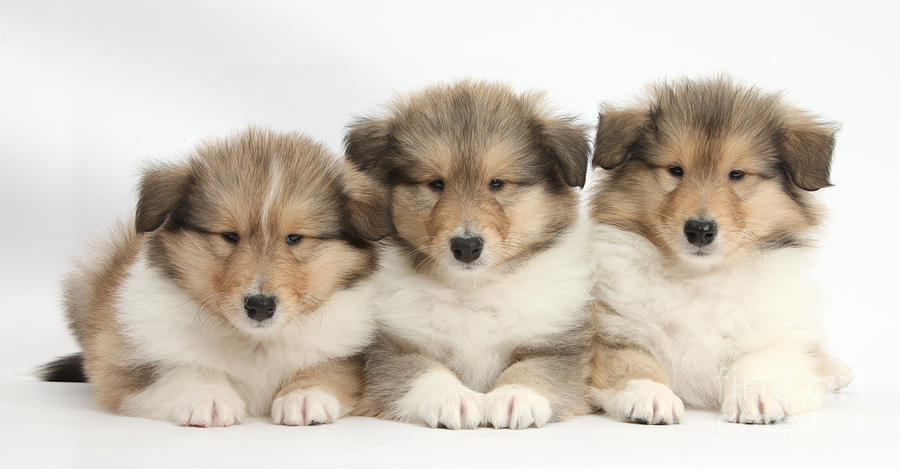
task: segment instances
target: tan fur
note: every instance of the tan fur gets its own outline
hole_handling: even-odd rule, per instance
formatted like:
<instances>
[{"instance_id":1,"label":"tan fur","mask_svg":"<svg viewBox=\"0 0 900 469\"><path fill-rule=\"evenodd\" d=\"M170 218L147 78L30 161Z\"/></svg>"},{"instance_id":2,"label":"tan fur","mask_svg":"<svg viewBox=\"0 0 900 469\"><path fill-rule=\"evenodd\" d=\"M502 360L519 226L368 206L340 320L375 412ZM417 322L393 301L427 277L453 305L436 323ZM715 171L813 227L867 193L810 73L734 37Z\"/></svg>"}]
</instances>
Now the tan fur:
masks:
<instances>
[{"instance_id":1,"label":"tan fur","mask_svg":"<svg viewBox=\"0 0 900 469\"><path fill-rule=\"evenodd\" d=\"M419 351L416 346L389 334L378 334L375 343L366 354L362 397L356 411L357 415L387 419L393 418L395 410L392 405L385 405L400 394L408 391L410 382L423 373L436 370L451 371L446 366Z\"/></svg>"},{"instance_id":2,"label":"tan fur","mask_svg":"<svg viewBox=\"0 0 900 469\"><path fill-rule=\"evenodd\" d=\"M78 263L78 272L67 277L64 283L64 298L69 324L83 350L85 373L94 384L95 398L100 405L116 412L124 398L138 392L153 381L152 366L131 363L127 360L128 348L115 324L109 320L115 316L115 307L109 300L115 297L128 267L134 260L142 244L142 239L126 224L120 223L115 226L114 233L106 244L98 244L93 258Z\"/></svg>"},{"instance_id":3,"label":"tan fur","mask_svg":"<svg viewBox=\"0 0 900 469\"><path fill-rule=\"evenodd\" d=\"M265 340L244 336L237 324L244 319L243 298L254 291L275 296L286 323L294 316L321 312L316 309L338 291L373 273L377 259L374 245L368 242L391 232L385 190L369 178L330 154L324 147L298 134L280 134L252 129L236 137L204 144L184 163L154 166L144 171L133 229L120 224L108 241L94 248L95 257L79 264L64 286L68 320L83 351L85 371L100 405L115 412L122 411L123 402L157 380L157 363L135 360L118 321L117 303L127 272L142 252L151 264L199 305L198 326L211 319L219 327L233 330L235 339L265 349ZM288 386L294 388L308 382L334 392L346 408L351 410L358 395L358 359L323 364L312 370L301 370ZM285 238L294 232L303 236L300 242L288 245ZM236 233L241 239L235 244L225 239L222 233Z\"/></svg>"},{"instance_id":4,"label":"tan fur","mask_svg":"<svg viewBox=\"0 0 900 469\"><path fill-rule=\"evenodd\" d=\"M591 379L591 385L596 388L622 390L628 381L635 379L648 379L668 386L669 380L657 361L645 351L635 347L625 347L621 348L610 346L600 341L595 341L593 359L594 363L603 365L595 367Z\"/></svg>"},{"instance_id":5,"label":"tan fur","mask_svg":"<svg viewBox=\"0 0 900 469\"><path fill-rule=\"evenodd\" d=\"M658 86L651 89L651 97L639 106L622 110L609 108L601 115L593 163L611 171L590 197L590 213L595 222L615 225L641 234L656 245L661 253L677 263L676 243L683 237L684 222L692 218L716 219L724 244L721 248L727 263L740 262L743 256L769 244L802 243L804 235L821 221L821 210L805 191L829 185L827 177L833 139L833 126L819 122L807 114L782 104L778 96L738 87L723 79ZM744 171L743 179L731 180L728 175L735 170ZM669 173L672 167L682 168L684 176L680 178ZM803 181L803 188L791 181Z\"/></svg>"},{"instance_id":6,"label":"tan fur","mask_svg":"<svg viewBox=\"0 0 900 469\"><path fill-rule=\"evenodd\" d=\"M521 347L514 352L512 363L498 378L494 384L494 388L509 384L525 386L531 388L551 400L555 415L554 421L564 420L574 416L588 414L591 410L586 395L585 383L589 382L592 367L588 348L584 345L586 341L585 332L588 328L569 332L570 337L560 340L553 346L543 348Z\"/></svg>"},{"instance_id":7,"label":"tan fur","mask_svg":"<svg viewBox=\"0 0 900 469\"><path fill-rule=\"evenodd\" d=\"M554 115L544 105L540 94L518 94L503 84L465 81L447 86L437 85L396 100L386 116L360 118L352 124L345 139L348 159L380 179L390 189L392 220L397 232L390 241L401 247L411 269L442 287L461 288L470 282L489 287L493 281L501 282L572 227L578 216L578 193L572 188L584 186L587 148L583 127L571 117ZM515 350L508 358L508 368L485 391L511 383L533 388L549 400L556 420L587 411L586 390L589 339L581 328L559 336L537 339L545 347ZM456 374L444 361L384 329L368 356L366 371L366 414L398 419L396 404L419 375L436 369ZM484 239L485 254L475 262L488 273L462 278L449 248L452 240L464 230ZM502 181L501 187L492 186L492 181Z\"/></svg>"},{"instance_id":8,"label":"tan fur","mask_svg":"<svg viewBox=\"0 0 900 469\"><path fill-rule=\"evenodd\" d=\"M343 415L349 414L354 415L358 413L357 408L360 401L362 386L363 356L349 358L332 360L312 368L300 371L281 388L275 398L282 396L299 389L308 389L315 388L323 390L336 397L341 404Z\"/></svg>"},{"instance_id":9,"label":"tan fur","mask_svg":"<svg viewBox=\"0 0 900 469\"><path fill-rule=\"evenodd\" d=\"M554 117L545 109L540 95L512 93L506 86L494 83L462 82L454 86L436 86L398 100L393 106L395 112L386 119L365 118L356 122L346 139L348 159L379 177L391 188L392 219L402 241L408 245L415 264L425 274L432 273L439 259L446 255L449 240L460 226L468 222L483 238L497 260L496 264L511 269L534 249L550 242L559 229L571 223L577 213L578 197L567 185L583 185L586 166L583 128L575 124L571 117ZM489 183L496 178L504 182L502 189L492 189ZM443 181L445 188L439 191L428 185L434 181Z\"/></svg>"},{"instance_id":10,"label":"tan fur","mask_svg":"<svg viewBox=\"0 0 900 469\"><path fill-rule=\"evenodd\" d=\"M277 296L287 310L298 314L314 310L347 281L344 273L367 269L372 262L371 253L334 241L343 229L340 194L322 189L332 186L343 177L341 166L321 149L301 140L281 140L250 134L241 142L224 146L207 145L200 150L200 177L212 181L194 194L200 207L197 222L201 230L163 229L150 235L155 251L163 253L160 265L178 278L185 289L228 324L244 312L230 306L239 303L253 281L258 277L263 279L260 290ZM242 240L236 245L210 233L236 232ZM299 153L319 154L313 161L287 157L268 159L272 155L292 155ZM302 233L303 241L292 247L283 242L290 233ZM233 168L251 161L257 168L242 174ZM277 192L269 193L264 190L271 183L279 184ZM273 173L265 169L272 164ZM363 205L358 211L366 212Z\"/></svg>"},{"instance_id":11,"label":"tan fur","mask_svg":"<svg viewBox=\"0 0 900 469\"><path fill-rule=\"evenodd\" d=\"M646 379L669 386L669 379L659 362L646 351L631 344L605 336L602 331L598 330L593 341L590 380L591 392L613 393L623 390L630 380ZM609 306L599 300L595 300L590 306L594 315L605 314L616 314ZM600 398L593 403L599 407Z\"/></svg>"},{"instance_id":12,"label":"tan fur","mask_svg":"<svg viewBox=\"0 0 900 469\"><path fill-rule=\"evenodd\" d=\"M633 106L623 109L607 106L600 115L592 164L607 170L589 198L589 214L596 223L613 225L648 239L668 262L669 273L688 276L704 269L724 269L745 262L767 250L809 244L809 235L822 220L822 211L808 192L828 186L835 127L784 103L779 95L737 85L721 77L704 80L684 80L650 87L648 98ZM632 379L648 379L668 386L668 378L658 362L648 352L598 329L594 352L593 387L604 392L620 390ZM688 219L715 220L720 234L721 261L700 268L687 262L683 229ZM821 352L823 370L831 375L850 376L847 366ZM594 306L596 316L620 314L599 301ZM743 178L730 178L731 171L742 171ZM682 169L683 176L672 175L673 166Z\"/></svg>"}]
</instances>

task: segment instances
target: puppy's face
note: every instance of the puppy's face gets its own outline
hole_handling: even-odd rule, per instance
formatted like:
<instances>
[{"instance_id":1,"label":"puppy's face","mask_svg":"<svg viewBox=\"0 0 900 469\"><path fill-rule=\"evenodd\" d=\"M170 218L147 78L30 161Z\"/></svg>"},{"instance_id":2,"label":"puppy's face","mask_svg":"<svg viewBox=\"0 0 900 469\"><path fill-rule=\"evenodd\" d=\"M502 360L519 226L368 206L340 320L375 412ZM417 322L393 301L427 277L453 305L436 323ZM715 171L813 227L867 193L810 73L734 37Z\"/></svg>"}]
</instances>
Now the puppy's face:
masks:
<instances>
[{"instance_id":1,"label":"puppy's face","mask_svg":"<svg viewBox=\"0 0 900 469\"><path fill-rule=\"evenodd\" d=\"M744 253L799 243L802 234L818 222L819 212L805 193L827 185L833 142L833 130L800 112L783 106L776 96L737 87L725 81L686 83L658 88L646 106L624 110L609 110L601 116L593 164L613 170L592 198L592 213L595 220L622 226L644 235L672 260L698 267L717 266Z\"/></svg>"},{"instance_id":2,"label":"puppy's face","mask_svg":"<svg viewBox=\"0 0 900 469\"><path fill-rule=\"evenodd\" d=\"M251 131L232 140L202 147L187 165L155 168L144 174L137 214L137 229L142 232L151 232L149 260L172 278L201 306L197 317L218 320L245 333L261 337L297 317L314 311L337 291L373 270L375 259L372 245L368 241L385 236L390 229L385 195L363 175L344 166L320 146L302 137Z\"/></svg>"},{"instance_id":3,"label":"puppy's face","mask_svg":"<svg viewBox=\"0 0 900 469\"><path fill-rule=\"evenodd\" d=\"M571 224L576 212L577 196L571 186L583 186L587 162L587 146L583 129L569 119L548 117L534 97L516 95L503 86L464 83L455 86L429 89L397 104L392 115L381 119L364 119L357 122L347 136L348 158L381 178L391 190L392 219L397 231L397 239L409 252L416 267L454 278L476 278L487 273L508 271L525 258L547 246Z\"/></svg>"}]
</instances>

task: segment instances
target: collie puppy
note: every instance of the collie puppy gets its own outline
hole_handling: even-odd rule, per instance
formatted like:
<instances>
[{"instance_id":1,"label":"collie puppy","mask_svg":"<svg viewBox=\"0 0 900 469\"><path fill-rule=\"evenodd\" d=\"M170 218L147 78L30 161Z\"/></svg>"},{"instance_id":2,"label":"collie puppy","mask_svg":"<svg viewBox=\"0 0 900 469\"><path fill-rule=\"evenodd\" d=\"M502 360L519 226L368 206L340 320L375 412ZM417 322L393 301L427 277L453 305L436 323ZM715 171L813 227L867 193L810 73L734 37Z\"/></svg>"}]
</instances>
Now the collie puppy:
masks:
<instances>
[{"instance_id":1,"label":"collie puppy","mask_svg":"<svg viewBox=\"0 0 900 469\"><path fill-rule=\"evenodd\" d=\"M252 129L237 136L198 147L185 162L147 168L141 181L134 226L121 226L104 245L97 246L94 259L81 263L65 283L65 305L69 323L82 349L83 363L77 355L47 366L44 379L59 380L76 377L81 366L103 408L126 415L173 420L182 426L215 427L240 423L244 416L270 414L276 424L299 425L331 422L355 407L361 383L361 359L357 356L372 340L374 321L367 307L377 255L373 242L391 231L385 191L367 176L354 170L307 137Z\"/></svg>"},{"instance_id":2,"label":"collie puppy","mask_svg":"<svg viewBox=\"0 0 900 469\"><path fill-rule=\"evenodd\" d=\"M583 127L570 118L551 114L536 94L517 94L502 84L463 82L450 86L436 86L394 102L388 115L360 119L351 126L345 140L348 159L384 182L390 191L392 221L397 230L383 252L381 269L377 274L376 320L380 332L366 362L364 402L370 415L455 429L489 425L499 428L527 428L588 411L587 382L590 339L586 306L590 280L588 231L578 216L579 187L584 185L590 150Z\"/></svg>"},{"instance_id":3,"label":"collie puppy","mask_svg":"<svg viewBox=\"0 0 900 469\"><path fill-rule=\"evenodd\" d=\"M608 171L589 199L598 269L595 315L598 332L591 394L594 405L619 418L650 424L678 423L685 405L718 408L729 422L770 423L814 408L823 400L825 391L840 388L852 379L848 366L823 353L820 294L810 276L813 233L823 216L811 193L828 185L835 129L804 112L784 104L778 95L736 85L724 78L658 85L643 103L624 109L607 108L600 116L592 164Z\"/></svg>"}]
</instances>

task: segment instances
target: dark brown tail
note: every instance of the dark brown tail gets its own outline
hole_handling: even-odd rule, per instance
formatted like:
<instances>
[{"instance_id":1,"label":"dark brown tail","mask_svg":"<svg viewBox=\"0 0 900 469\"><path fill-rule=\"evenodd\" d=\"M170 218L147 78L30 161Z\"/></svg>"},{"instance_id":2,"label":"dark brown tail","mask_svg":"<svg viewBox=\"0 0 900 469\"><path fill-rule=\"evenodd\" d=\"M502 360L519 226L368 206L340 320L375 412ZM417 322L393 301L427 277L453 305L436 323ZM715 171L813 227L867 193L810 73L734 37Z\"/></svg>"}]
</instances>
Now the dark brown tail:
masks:
<instances>
[{"instance_id":1,"label":"dark brown tail","mask_svg":"<svg viewBox=\"0 0 900 469\"><path fill-rule=\"evenodd\" d=\"M39 378L44 381L57 382L87 382L87 378L84 373L83 364L83 357L81 353L76 353L56 359L39 367L36 373Z\"/></svg>"}]
</instances>

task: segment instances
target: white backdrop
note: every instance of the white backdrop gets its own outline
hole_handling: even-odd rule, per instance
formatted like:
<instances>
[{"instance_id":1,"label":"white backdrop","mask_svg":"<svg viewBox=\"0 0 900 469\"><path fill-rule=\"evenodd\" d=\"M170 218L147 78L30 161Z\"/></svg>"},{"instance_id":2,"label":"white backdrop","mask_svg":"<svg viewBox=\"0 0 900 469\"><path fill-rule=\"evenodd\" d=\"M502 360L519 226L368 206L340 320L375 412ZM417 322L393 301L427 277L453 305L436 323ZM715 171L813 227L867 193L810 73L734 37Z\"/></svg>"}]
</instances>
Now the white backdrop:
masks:
<instances>
[{"instance_id":1,"label":"white backdrop","mask_svg":"<svg viewBox=\"0 0 900 469\"><path fill-rule=\"evenodd\" d=\"M880 459L881 433L898 419L898 354L891 349L898 337L898 223L895 212L900 164L895 143L900 124L899 16L894 2L699 2L468 2L319 2L21 1L0 1L0 220L0 300L4 306L0 332L0 444L0 456L22 464L81 465L124 460L153 448L158 460L202 465L206 463L376 462L396 464L405 453L385 448L399 441L441 464L504 462L541 463L617 457L667 462L689 445L695 452L707 441L717 442L706 456L724 455L732 463L766 462L794 452L836 463L841 457ZM466 77L505 80L519 89L546 89L557 106L593 123L601 101L625 102L653 80L727 72L745 83L785 91L790 101L841 124L833 172L834 187L820 192L833 213L823 244L819 274L830 295L826 315L834 352L852 364L858 379L840 402L811 425L789 424L777 429L739 429L717 424L714 414L694 411L680 427L661 429L619 424L602 417L587 417L520 436L483 430L464 436L354 418L331 429L301 429L317 445L291 455L291 435L257 422L214 438L164 424L109 416L95 409L84 386L35 383L20 374L46 359L75 350L62 321L57 286L70 258L84 251L82 246L132 209L138 169L144 160L178 158L199 141L255 124L309 133L339 153L344 126L355 115L374 112L393 95L432 83ZM208 452L178 453L179 442L195 441ZM262 454L237 452L267 437ZM87 422L100 439L91 440L78 431ZM153 443L135 444L131 432L143 433ZM787 429L801 427L803 437L784 438ZM342 449L352 434L357 457ZM49 444L64 452L33 451ZM406 454L405 462L425 461Z\"/></svg>"}]
</instances>

